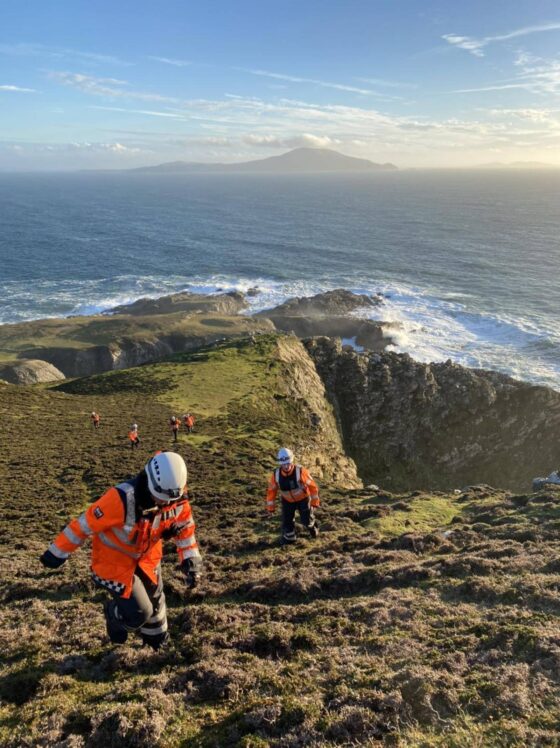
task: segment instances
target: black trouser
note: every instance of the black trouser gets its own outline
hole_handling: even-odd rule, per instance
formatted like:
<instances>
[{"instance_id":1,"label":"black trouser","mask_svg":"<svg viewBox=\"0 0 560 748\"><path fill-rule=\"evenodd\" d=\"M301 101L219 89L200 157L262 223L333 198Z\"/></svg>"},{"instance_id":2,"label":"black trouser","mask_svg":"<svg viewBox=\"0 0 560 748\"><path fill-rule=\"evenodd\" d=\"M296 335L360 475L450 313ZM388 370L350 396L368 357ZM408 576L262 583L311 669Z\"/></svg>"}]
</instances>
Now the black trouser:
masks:
<instances>
[{"instance_id":1,"label":"black trouser","mask_svg":"<svg viewBox=\"0 0 560 748\"><path fill-rule=\"evenodd\" d=\"M166 605L161 574L161 566L156 569L158 583L154 583L138 566L134 574L132 592L129 598L125 598L113 592L113 601L109 604L110 626L114 629L115 637L114 641L121 644L126 638L125 632L138 630L144 642L157 649L167 638L167 622Z\"/></svg>"},{"instance_id":2,"label":"black trouser","mask_svg":"<svg viewBox=\"0 0 560 748\"><path fill-rule=\"evenodd\" d=\"M178 429L175 429L174 427L173 432L174 442L177 442L178 440Z\"/></svg>"},{"instance_id":3,"label":"black trouser","mask_svg":"<svg viewBox=\"0 0 560 748\"><path fill-rule=\"evenodd\" d=\"M131 449L134 449L135 447L139 447L140 441L139 437L134 440L131 440Z\"/></svg>"},{"instance_id":4,"label":"black trouser","mask_svg":"<svg viewBox=\"0 0 560 748\"><path fill-rule=\"evenodd\" d=\"M296 510L299 511L300 518L302 523L311 533L315 525L315 519L312 506L311 508L309 497L295 502L289 502L282 498L282 540L286 542L292 542L296 540L295 527L295 516Z\"/></svg>"}]
</instances>

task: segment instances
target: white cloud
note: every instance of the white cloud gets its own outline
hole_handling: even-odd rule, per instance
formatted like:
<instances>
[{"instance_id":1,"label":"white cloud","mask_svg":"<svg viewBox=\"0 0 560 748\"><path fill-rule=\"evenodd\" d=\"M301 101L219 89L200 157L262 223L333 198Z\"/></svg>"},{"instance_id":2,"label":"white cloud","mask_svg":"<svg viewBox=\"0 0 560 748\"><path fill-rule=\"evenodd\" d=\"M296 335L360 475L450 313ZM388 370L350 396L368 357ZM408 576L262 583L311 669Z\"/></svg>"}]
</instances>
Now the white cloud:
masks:
<instances>
[{"instance_id":1,"label":"white cloud","mask_svg":"<svg viewBox=\"0 0 560 748\"><path fill-rule=\"evenodd\" d=\"M418 87L414 84L406 83L405 82L391 81L385 79L377 78L362 77L358 77L356 80L373 85L386 87L390 88L405 89L414 89Z\"/></svg>"},{"instance_id":2,"label":"white cloud","mask_svg":"<svg viewBox=\"0 0 560 748\"><path fill-rule=\"evenodd\" d=\"M170 65L178 67L186 67L192 64L190 63L192 62L183 60L156 56L149 56L148 59Z\"/></svg>"},{"instance_id":3,"label":"white cloud","mask_svg":"<svg viewBox=\"0 0 560 748\"><path fill-rule=\"evenodd\" d=\"M509 79L484 86L460 89L452 93L466 93L520 89L536 95L560 94L560 58L551 59L547 60L522 53L517 58L515 64L518 71L514 77Z\"/></svg>"},{"instance_id":4,"label":"white cloud","mask_svg":"<svg viewBox=\"0 0 560 748\"><path fill-rule=\"evenodd\" d=\"M31 93L36 93L35 89L21 87L13 85L0 85L0 91L12 92Z\"/></svg>"},{"instance_id":5,"label":"white cloud","mask_svg":"<svg viewBox=\"0 0 560 748\"><path fill-rule=\"evenodd\" d=\"M442 38L452 45L465 50L478 57L484 57L483 48L494 42L500 41L504 41L532 34L556 30L560 30L560 22L554 22L546 23L523 27L512 31L484 37L478 39L470 37L453 34L445 34Z\"/></svg>"},{"instance_id":6,"label":"white cloud","mask_svg":"<svg viewBox=\"0 0 560 748\"><path fill-rule=\"evenodd\" d=\"M342 144L342 141L326 136L320 136L307 133L302 133L304 134L285 137L274 135L266 135L248 134L242 137L242 141L248 145L271 148L289 148L306 147L331 148Z\"/></svg>"},{"instance_id":7,"label":"white cloud","mask_svg":"<svg viewBox=\"0 0 560 748\"><path fill-rule=\"evenodd\" d=\"M173 119L186 120L185 117L175 113L150 110L144 110L132 109L121 107L91 106L88 108L107 111L113 111L117 112L138 114L157 117L169 118Z\"/></svg>"},{"instance_id":8,"label":"white cloud","mask_svg":"<svg viewBox=\"0 0 560 748\"><path fill-rule=\"evenodd\" d=\"M67 153L87 153L100 154L107 153L122 156L129 156L136 155L142 152L141 148L129 146L123 144L119 142L100 142L77 141L65 143L18 143L4 144L11 150L20 154L56 153L60 154Z\"/></svg>"},{"instance_id":9,"label":"white cloud","mask_svg":"<svg viewBox=\"0 0 560 748\"><path fill-rule=\"evenodd\" d=\"M0 54L23 57L32 56L51 58L75 58L98 64L112 64L128 66L132 64L115 56L96 53L34 43L18 43L12 44L2 43L0 46Z\"/></svg>"},{"instance_id":10,"label":"white cloud","mask_svg":"<svg viewBox=\"0 0 560 748\"><path fill-rule=\"evenodd\" d=\"M296 76L256 69L251 69L239 68L244 72L257 76L268 77L274 79L298 83L307 83L331 89L338 90L365 95L379 95L372 90L336 83L310 78Z\"/></svg>"},{"instance_id":11,"label":"white cloud","mask_svg":"<svg viewBox=\"0 0 560 748\"><path fill-rule=\"evenodd\" d=\"M126 98L148 101L173 102L177 103L178 99L154 93L149 93L139 92L126 88L129 84L125 81L113 78L101 78L79 73L55 71L49 73L50 78L56 80L64 85L78 89L87 94L115 98Z\"/></svg>"}]
</instances>

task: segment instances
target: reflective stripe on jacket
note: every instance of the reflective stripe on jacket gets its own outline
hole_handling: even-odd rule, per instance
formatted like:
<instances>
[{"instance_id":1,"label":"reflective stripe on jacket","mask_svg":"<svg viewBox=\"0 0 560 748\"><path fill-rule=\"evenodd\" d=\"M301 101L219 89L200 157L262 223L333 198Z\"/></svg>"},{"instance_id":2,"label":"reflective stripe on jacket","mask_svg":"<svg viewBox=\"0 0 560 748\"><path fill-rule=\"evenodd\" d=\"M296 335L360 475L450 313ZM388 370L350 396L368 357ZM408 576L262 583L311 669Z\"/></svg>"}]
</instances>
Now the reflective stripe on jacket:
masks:
<instances>
[{"instance_id":1,"label":"reflective stripe on jacket","mask_svg":"<svg viewBox=\"0 0 560 748\"><path fill-rule=\"evenodd\" d=\"M153 582L157 583L156 570L162 558L162 534L170 530L176 544L180 562L188 558L200 556L195 534L195 524L188 499L181 500L142 512L137 503L134 481L111 488L82 514L70 522L48 548L57 558L66 558L80 547L88 537L92 536L92 550L91 569L95 580L100 584L121 593L123 597L130 597L134 573L138 565Z\"/></svg>"},{"instance_id":2,"label":"reflective stripe on jacket","mask_svg":"<svg viewBox=\"0 0 560 748\"><path fill-rule=\"evenodd\" d=\"M318 504L319 498L317 485L306 468L296 465L290 473L286 474L280 469L275 470L272 474L267 489L266 506L269 511L274 511L277 494L280 493L282 499L291 503L310 498L313 505Z\"/></svg>"}]
</instances>

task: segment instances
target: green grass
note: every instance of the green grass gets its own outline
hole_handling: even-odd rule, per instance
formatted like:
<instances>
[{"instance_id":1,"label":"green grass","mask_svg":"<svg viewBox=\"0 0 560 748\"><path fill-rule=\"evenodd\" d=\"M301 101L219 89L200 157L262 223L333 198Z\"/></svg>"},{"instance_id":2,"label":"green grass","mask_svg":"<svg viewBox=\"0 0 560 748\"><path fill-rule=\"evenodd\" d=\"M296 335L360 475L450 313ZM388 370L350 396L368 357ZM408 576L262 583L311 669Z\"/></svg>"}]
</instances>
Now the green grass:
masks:
<instances>
[{"instance_id":1,"label":"green grass","mask_svg":"<svg viewBox=\"0 0 560 748\"><path fill-rule=\"evenodd\" d=\"M435 496L427 494L410 500L407 504L409 511L395 510L383 517L366 521L365 525L379 532L382 536L393 537L412 532L428 532L448 526L464 509L464 505L458 503L451 496Z\"/></svg>"}]
</instances>

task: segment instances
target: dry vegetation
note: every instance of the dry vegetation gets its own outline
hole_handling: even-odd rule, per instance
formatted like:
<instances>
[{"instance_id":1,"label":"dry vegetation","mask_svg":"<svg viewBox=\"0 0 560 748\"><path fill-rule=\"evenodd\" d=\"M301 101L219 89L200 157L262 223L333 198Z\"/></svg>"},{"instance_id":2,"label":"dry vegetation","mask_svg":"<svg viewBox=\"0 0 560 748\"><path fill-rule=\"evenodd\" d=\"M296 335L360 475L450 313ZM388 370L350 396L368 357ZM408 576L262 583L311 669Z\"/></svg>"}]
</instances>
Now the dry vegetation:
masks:
<instances>
[{"instance_id":1,"label":"dry vegetation","mask_svg":"<svg viewBox=\"0 0 560 748\"><path fill-rule=\"evenodd\" d=\"M274 340L262 339L255 345L234 344L160 364L68 383L57 389L0 387L0 415L4 445L0 459L3 492L0 632L0 745L5 746L118 747L237 746L245 748L307 746L555 746L560 729L559 541L560 493L514 496L482 485L456 493L391 495L379 490L337 491L322 487L321 536L313 542L302 536L294 548L278 548L278 520L263 517L263 487L275 445L296 431L303 440L310 429L300 409L275 392ZM178 449L187 461L207 573L200 591L188 596L170 547L164 570L173 642L158 654L132 643L121 648L109 645L104 630L100 593L88 581L88 553L82 550L56 574L42 570L37 557L67 519L114 482L136 472L155 449L172 445L166 424L172 405L201 414L194 437L182 436ZM138 453L127 450L126 431L131 419L139 422L143 448ZM212 369L224 380L237 371L217 409L213 400ZM95 434L87 417L93 408L102 412L102 428Z\"/></svg>"}]
</instances>

